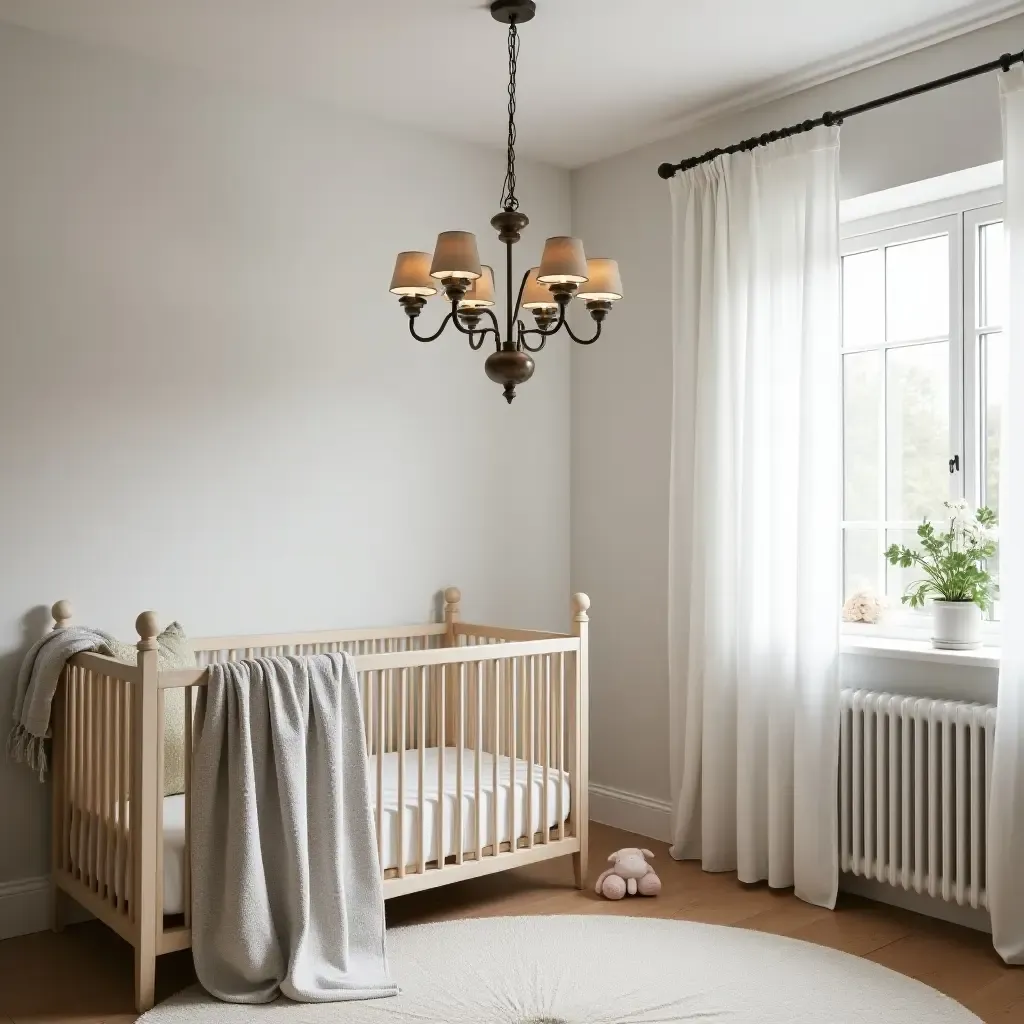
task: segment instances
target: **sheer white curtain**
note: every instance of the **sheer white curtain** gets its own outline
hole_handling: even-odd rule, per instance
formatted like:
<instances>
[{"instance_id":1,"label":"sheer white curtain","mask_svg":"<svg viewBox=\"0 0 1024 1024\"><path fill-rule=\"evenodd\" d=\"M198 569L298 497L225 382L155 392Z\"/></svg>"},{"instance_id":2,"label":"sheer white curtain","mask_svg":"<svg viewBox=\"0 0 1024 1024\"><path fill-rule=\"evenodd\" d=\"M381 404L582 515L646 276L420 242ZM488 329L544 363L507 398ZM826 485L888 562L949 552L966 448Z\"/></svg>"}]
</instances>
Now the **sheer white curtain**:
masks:
<instances>
[{"instance_id":1,"label":"sheer white curtain","mask_svg":"<svg viewBox=\"0 0 1024 1024\"><path fill-rule=\"evenodd\" d=\"M1024 202L1024 73L1019 68L1000 76L1004 127L1005 221L1009 255L1009 332L1007 392L1015 400L1004 403L1003 446L1000 470L1000 561L1002 628L1002 651L988 839L987 891L995 948L1007 963L1024 964L1024 410L1019 397L1024 394L1024 354L1019 343L1024 331Z\"/></svg>"},{"instance_id":2,"label":"sheer white curtain","mask_svg":"<svg viewBox=\"0 0 1024 1024\"><path fill-rule=\"evenodd\" d=\"M724 156L671 179L674 225L674 404L670 538L670 677L674 858L700 860L708 871L737 870L741 881L792 887L807 901L832 908L837 890L838 631L840 544L840 274L838 220L838 128L821 128L750 152Z\"/></svg>"}]
</instances>

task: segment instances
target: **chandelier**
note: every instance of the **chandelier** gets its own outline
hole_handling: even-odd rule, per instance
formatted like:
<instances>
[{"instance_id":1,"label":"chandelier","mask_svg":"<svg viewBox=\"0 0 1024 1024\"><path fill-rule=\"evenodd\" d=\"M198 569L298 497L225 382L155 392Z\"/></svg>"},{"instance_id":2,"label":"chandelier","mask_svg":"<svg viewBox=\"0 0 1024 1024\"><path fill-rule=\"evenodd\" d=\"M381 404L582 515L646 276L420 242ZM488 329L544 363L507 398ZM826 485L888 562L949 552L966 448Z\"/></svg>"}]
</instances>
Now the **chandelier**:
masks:
<instances>
[{"instance_id":1,"label":"chandelier","mask_svg":"<svg viewBox=\"0 0 1024 1024\"><path fill-rule=\"evenodd\" d=\"M494 346L485 363L485 372L492 381L502 385L506 402L513 402L516 386L530 379L536 369L532 354L541 351L549 337L563 330L577 343L588 346L599 339L605 318L623 291L616 261L586 257L581 240L563 235L546 240L540 264L524 273L516 295L513 291L512 246L521 240L521 233L530 221L520 210L516 190L515 144L516 78L519 44L518 25L534 19L536 4L531 0L495 0L489 6L494 19L508 26L509 84L507 166L501 198L502 210L490 220L506 250L506 319L504 332L494 311L495 297L493 269L480 263L475 234L467 231L441 231L433 253L404 251L397 256L390 291L397 296L407 316L411 335L421 342L433 342L450 326L468 338L470 348L479 351L491 335ZM415 325L429 297L442 290L451 308L434 334L421 335ZM596 327L591 338L577 337L567 322L568 307L574 297L584 303ZM536 326L528 329L519 316L520 309L531 312Z\"/></svg>"}]
</instances>

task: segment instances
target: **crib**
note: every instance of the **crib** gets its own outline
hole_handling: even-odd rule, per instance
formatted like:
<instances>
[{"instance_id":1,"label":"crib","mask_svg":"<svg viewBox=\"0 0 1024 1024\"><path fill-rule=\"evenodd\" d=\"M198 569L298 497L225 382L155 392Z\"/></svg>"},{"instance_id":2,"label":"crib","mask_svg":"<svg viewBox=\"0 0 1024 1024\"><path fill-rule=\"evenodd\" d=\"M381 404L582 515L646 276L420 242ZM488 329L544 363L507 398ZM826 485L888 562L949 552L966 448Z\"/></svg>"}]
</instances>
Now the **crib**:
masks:
<instances>
[{"instance_id":1,"label":"crib","mask_svg":"<svg viewBox=\"0 0 1024 1024\"><path fill-rule=\"evenodd\" d=\"M144 612L137 618L138 656L135 666L87 652L68 661L54 703L52 757L52 845L53 929L61 930L67 896L112 928L135 948L135 1005L140 1012L153 1006L156 957L191 946L190 828L192 713L210 663L260 657L348 651L354 658L360 689L377 845L385 899L562 856L571 856L577 888L583 888L587 867L588 787L588 597L573 595L571 635L462 623L458 588L444 592L443 621L423 625L256 636L227 636L193 640L196 669L159 670L156 613ZM185 690L185 787L182 796L164 796L163 722L166 694L177 687ZM70 604L58 601L53 610L57 629L69 623Z\"/></svg>"}]
</instances>

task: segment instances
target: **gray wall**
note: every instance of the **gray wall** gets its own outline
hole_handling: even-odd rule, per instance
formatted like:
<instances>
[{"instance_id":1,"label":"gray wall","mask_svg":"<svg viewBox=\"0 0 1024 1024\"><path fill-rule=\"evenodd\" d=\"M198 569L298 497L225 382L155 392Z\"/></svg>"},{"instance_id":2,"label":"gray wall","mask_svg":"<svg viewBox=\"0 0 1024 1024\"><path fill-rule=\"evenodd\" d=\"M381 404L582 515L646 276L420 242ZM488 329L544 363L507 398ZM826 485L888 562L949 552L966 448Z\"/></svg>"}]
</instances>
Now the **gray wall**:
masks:
<instances>
[{"instance_id":1,"label":"gray wall","mask_svg":"<svg viewBox=\"0 0 1024 1024\"><path fill-rule=\"evenodd\" d=\"M564 346L551 346L510 408L460 336L421 346L408 337L404 315L387 289L396 251L432 247L437 231L455 227L478 231L485 261L498 264L499 248L489 223L500 193L504 154L352 119L333 110L240 92L133 58L0 25L0 665L0 722L9 723L15 671L25 646L50 625L46 608L59 597L73 600L77 619L134 640L134 616L150 606L194 635L428 620L438 588L457 582L472 618L536 627L567 627L569 587L569 358ZM47 792L25 768L0 760L0 883L46 873ZM518 176L531 224L519 261L538 257L544 237L569 229L569 174L526 164ZM442 312L438 302L421 319L434 325Z\"/></svg>"},{"instance_id":2,"label":"gray wall","mask_svg":"<svg viewBox=\"0 0 1024 1024\"><path fill-rule=\"evenodd\" d=\"M573 353L572 582L592 596L592 777L596 783L661 800L669 799L669 727L667 673L667 548L672 362L670 208L668 185L656 176L657 166L894 91L1021 48L1024 18L1019 17L708 125L681 137L659 142L573 173L573 227L591 253L618 257L628 297L615 310L606 342ZM997 76L991 75L849 120L841 130L842 194L851 197L1002 158Z\"/></svg>"}]
</instances>

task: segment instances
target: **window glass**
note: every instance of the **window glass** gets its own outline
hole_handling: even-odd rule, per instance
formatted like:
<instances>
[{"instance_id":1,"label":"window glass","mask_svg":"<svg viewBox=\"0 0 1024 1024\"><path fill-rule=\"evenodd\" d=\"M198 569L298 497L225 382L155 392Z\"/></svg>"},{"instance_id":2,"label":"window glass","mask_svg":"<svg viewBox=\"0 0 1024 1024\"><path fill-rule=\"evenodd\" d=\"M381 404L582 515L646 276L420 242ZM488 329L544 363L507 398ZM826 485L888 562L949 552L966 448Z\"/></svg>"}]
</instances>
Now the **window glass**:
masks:
<instances>
[{"instance_id":1,"label":"window glass","mask_svg":"<svg viewBox=\"0 0 1024 1024\"><path fill-rule=\"evenodd\" d=\"M844 601L858 591L867 590L876 595L880 594L879 584L882 565L878 531L873 528L850 527L844 533Z\"/></svg>"},{"instance_id":2,"label":"window glass","mask_svg":"<svg viewBox=\"0 0 1024 1024\"><path fill-rule=\"evenodd\" d=\"M1001 333L982 335L981 342L982 378L984 391L983 414L984 420L982 461L983 471L982 503L999 513L999 477L1003 430L1004 403L1003 399L1007 377L1007 357L1005 336Z\"/></svg>"},{"instance_id":3,"label":"window glass","mask_svg":"<svg viewBox=\"0 0 1024 1024\"><path fill-rule=\"evenodd\" d=\"M885 267L883 250L879 248L846 256L843 260L843 343L845 348L859 348L880 344L884 341L885 323Z\"/></svg>"},{"instance_id":4,"label":"window glass","mask_svg":"<svg viewBox=\"0 0 1024 1024\"><path fill-rule=\"evenodd\" d=\"M948 464L950 445L949 402L949 350L948 341L890 349L886 353L886 514L888 521L915 521L943 514L943 502L949 499L949 475Z\"/></svg>"},{"instance_id":5,"label":"window glass","mask_svg":"<svg viewBox=\"0 0 1024 1024\"><path fill-rule=\"evenodd\" d=\"M1005 325L1006 311L1006 268L1004 260L1004 239L1003 224L999 222L980 227L979 251L981 274L979 293L978 327L1001 327Z\"/></svg>"},{"instance_id":6,"label":"window glass","mask_svg":"<svg viewBox=\"0 0 1024 1024\"><path fill-rule=\"evenodd\" d=\"M945 337L949 334L949 239L946 234L934 237L888 246L886 250L885 284L886 334L888 342L900 342Z\"/></svg>"},{"instance_id":7,"label":"window glass","mask_svg":"<svg viewBox=\"0 0 1024 1024\"><path fill-rule=\"evenodd\" d=\"M844 518L849 521L877 521L883 512L880 507L881 459L881 411L883 350L877 349L849 354L843 356L844 407Z\"/></svg>"}]
</instances>

